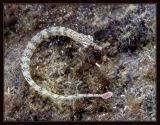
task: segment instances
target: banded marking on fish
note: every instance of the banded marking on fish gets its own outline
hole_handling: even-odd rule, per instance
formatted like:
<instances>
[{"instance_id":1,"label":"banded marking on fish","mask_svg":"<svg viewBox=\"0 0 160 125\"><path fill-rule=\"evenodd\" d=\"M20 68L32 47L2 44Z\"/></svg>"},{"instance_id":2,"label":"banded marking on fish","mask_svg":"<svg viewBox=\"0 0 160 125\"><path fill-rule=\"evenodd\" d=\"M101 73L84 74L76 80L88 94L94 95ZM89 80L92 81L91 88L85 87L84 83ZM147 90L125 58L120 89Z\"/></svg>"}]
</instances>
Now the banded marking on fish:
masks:
<instances>
[{"instance_id":1,"label":"banded marking on fish","mask_svg":"<svg viewBox=\"0 0 160 125\"><path fill-rule=\"evenodd\" d=\"M58 27L50 27L41 31L35 35L27 45L27 46L22 55L21 62L21 68L23 75L25 79L33 89L37 91L43 95L45 95L50 97L53 99L68 100L81 98L86 97L100 97L104 98L103 95L107 93L101 94L90 94L92 93L87 94L83 94L67 95L60 95L53 93L49 91L44 88L40 87L32 78L30 73L30 69L29 64L30 66L30 60L33 54L36 49L40 44L40 43L46 39L47 39L52 36L66 36L71 38L77 42L82 44L85 46L90 45L94 45L95 47L98 46L94 44L92 39L86 35L79 33L71 29L64 27L56 26ZM110 94L112 94L111 91Z\"/></svg>"}]
</instances>

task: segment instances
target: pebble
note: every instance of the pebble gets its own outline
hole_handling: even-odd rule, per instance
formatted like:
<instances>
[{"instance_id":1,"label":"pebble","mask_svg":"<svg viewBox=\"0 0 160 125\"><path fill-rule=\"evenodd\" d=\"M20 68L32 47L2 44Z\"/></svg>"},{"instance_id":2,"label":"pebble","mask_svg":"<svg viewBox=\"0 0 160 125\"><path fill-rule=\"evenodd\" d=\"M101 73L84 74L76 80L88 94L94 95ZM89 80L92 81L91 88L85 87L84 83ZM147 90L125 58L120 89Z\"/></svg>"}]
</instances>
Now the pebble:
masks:
<instances>
[{"instance_id":1,"label":"pebble","mask_svg":"<svg viewBox=\"0 0 160 125\"><path fill-rule=\"evenodd\" d=\"M114 106L113 109L116 109L118 107Z\"/></svg>"},{"instance_id":2,"label":"pebble","mask_svg":"<svg viewBox=\"0 0 160 125\"><path fill-rule=\"evenodd\" d=\"M125 96L126 95L122 95L120 96L124 98Z\"/></svg>"},{"instance_id":3,"label":"pebble","mask_svg":"<svg viewBox=\"0 0 160 125\"><path fill-rule=\"evenodd\" d=\"M125 106L124 109L124 111L128 109L129 107L130 106Z\"/></svg>"}]
</instances>

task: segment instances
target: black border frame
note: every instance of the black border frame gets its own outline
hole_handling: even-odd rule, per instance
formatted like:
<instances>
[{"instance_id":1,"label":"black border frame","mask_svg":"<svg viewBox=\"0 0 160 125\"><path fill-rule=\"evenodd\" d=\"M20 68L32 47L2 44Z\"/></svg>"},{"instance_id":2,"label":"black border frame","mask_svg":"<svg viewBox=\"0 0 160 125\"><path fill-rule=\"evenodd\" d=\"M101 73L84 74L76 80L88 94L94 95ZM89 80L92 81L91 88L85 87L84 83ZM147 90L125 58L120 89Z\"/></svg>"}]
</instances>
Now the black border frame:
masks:
<instances>
[{"instance_id":1,"label":"black border frame","mask_svg":"<svg viewBox=\"0 0 160 125\"><path fill-rule=\"evenodd\" d=\"M0 59L1 57L0 66L1 71L0 76L0 83L2 83L0 89L0 106L1 104L0 113L0 119L2 124L12 124L10 125L17 124L68 124L66 123L75 124L81 123L86 124L95 124L93 123L100 124L158 124L160 120L160 107L159 109L160 101L160 85L159 81L160 73L160 65L159 67L158 62L160 63L160 42L160 31L157 29L160 29L160 23L159 25L160 15L160 0L159 2L155 0L141 0L137 1L127 0L128 1L122 0L96 0L92 1L86 0L79 1L81 0L71 0L67 1L63 0L47 0L46 2L38 0L2 0L4 1L0 2L0 7L2 14L1 18L0 19L1 23L0 24L1 28L0 29L1 34L0 51ZM3 90L4 80L3 76L4 70L3 50L4 52L3 47L3 4L6 3L18 3L16 4L23 3L40 3L44 4L49 3L117 3L121 4L134 3L143 3L147 4L148 3L155 4L157 5L156 10L157 14L157 18L156 25L157 25L156 29L157 33L156 52L156 64L157 70L156 68L157 73L156 77L157 77L156 82L156 86L157 106L156 104L157 110L156 114L157 116L157 121L143 121L145 122L137 121L119 121L99 122L67 122L69 121L63 122L43 122L39 121L33 122L14 122L4 121L3 116L3 99L4 95Z\"/></svg>"}]
</instances>

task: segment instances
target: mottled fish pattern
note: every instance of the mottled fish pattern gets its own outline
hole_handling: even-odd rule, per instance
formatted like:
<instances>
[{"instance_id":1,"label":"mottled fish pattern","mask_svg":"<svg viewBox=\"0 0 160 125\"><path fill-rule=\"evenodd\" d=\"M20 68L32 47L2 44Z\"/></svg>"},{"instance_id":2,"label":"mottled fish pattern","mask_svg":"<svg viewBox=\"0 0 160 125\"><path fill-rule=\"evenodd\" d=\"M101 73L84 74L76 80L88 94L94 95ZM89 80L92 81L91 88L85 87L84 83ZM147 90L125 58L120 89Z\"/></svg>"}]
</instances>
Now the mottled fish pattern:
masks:
<instances>
[{"instance_id":1,"label":"mottled fish pattern","mask_svg":"<svg viewBox=\"0 0 160 125\"><path fill-rule=\"evenodd\" d=\"M102 97L105 95L103 94L83 94L67 95L60 95L53 93L49 91L44 88L43 88L36 84L34 80L32 78L30 72L30 60L37 47L38 47L40 43L46 39L47 39L52 36L66 36L71 38L77 42L78 42L84 45L84 46L91 45L93 44L93 40L88 36L77 32L71 29L65 27L61 27L55 26L57 27L50 27L41 31L34 36L28 44L24 51L22 55L21 62L21 68L23 75L25 79L33 89L34 89L43 95L45 95L51 97L52 99L67 100L76 99L86 97L101 97L105 99L107 97Z\"/></svg>"}]
</instances>

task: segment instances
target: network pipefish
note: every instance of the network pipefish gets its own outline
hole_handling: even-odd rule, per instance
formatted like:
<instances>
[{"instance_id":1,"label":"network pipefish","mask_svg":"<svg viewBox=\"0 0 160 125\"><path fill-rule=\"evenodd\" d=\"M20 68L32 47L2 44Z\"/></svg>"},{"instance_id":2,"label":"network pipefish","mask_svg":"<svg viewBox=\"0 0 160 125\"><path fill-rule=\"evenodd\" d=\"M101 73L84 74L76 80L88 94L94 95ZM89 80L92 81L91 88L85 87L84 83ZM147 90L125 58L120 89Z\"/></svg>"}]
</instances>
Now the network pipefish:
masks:
<instances>
[{"instance_id":1,"label":"network pipefish","mask_svg":"<svg viewBox=\"0 0 160 125\"><path fill-rule=\"evenodd\" d=\"M86 97L100 97L104 99L106 99L110 98L113 94L112 92L107 92L103 94L94 94L90 93L86 94L77 94L79 93L72 95L60 95L53 93L49 91L44 88L41 87L35 83L31 76L30 71L30 60L33 54L36 49L40 44L43 41L47 39L52 36L66 36L71 38L77 42L82 44L85 48L86 47L90 45L94 46L96 48L101 49L101 47L100 47L94 43L93 44L93 39L89 36L79 33L78 33L71 29L63 27L58 27L58 26L56 27L50 27L41 31L34 36L28 44L24 51L22 55L21 64L22 73L23 73L25 80L29 83L32 88L39 92L43 95L45 95L51 97L52 99L67 100L76 99Z\"/></svg>"}]
</instances>

